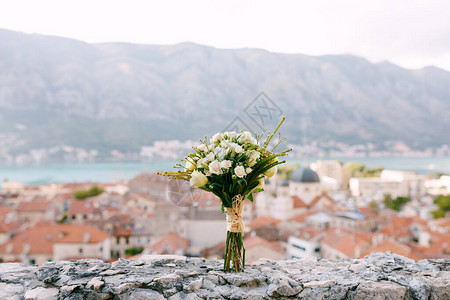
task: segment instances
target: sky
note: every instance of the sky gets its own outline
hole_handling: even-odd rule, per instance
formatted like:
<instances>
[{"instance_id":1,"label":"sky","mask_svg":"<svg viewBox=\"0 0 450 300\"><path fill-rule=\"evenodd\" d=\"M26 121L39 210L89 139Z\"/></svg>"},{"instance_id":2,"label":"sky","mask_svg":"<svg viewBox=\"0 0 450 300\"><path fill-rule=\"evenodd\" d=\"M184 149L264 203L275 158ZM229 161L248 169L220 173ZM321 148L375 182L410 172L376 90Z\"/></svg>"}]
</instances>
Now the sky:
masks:
<instances>
[{"instance_id":1,"label":"sky","mask_svg":"<svg viewBox=\"0 0 450 300\"><path fill-rule=\"evenodd\" d=\"M30 33L36 33L73 38L92 43L105 42L126 42L148 44L174 44L182 42L190 42L222 48L260 48L275 52L309 54L307 55L350 54L364 57L374 63L386 60L406 68L415 69L430 65L434 65L450 71L450 0L336 0L259 1L169 0L156 1L146 0L128 0L124 1L110 0L0 0L0 28Z\"/></svg>"}]
</instances>

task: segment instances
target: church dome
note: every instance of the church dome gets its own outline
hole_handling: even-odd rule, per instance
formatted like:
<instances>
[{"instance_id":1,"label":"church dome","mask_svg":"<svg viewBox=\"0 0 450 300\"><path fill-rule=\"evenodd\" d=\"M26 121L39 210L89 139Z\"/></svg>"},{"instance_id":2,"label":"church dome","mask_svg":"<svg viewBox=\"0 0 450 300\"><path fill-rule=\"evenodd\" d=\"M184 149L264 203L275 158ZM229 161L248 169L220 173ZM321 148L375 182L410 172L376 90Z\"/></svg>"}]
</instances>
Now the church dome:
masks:
<instances>
[{"instance_id":1,"label":"church dome","mask_svg":"<svg viewBox=\"0 0 450 300\"><path fill-rule=\"evenodd\" d=\"M307 167L301 167L294 171L291 176L291 181L295 182L304 183L311 183L320 182L320 180L316 172L311 169Z\"/></svg>"}]
</instances>

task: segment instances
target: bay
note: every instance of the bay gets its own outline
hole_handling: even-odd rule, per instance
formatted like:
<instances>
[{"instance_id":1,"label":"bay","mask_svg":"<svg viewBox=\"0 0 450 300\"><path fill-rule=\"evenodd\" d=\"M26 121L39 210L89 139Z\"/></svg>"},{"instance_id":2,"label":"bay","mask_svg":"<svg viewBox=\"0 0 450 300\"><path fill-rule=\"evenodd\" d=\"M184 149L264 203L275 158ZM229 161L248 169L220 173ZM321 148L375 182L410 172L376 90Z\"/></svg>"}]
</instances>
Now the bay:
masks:
<instances>
[{"instance_id":1,"label":"bay","mask_svg":"<svg viewBox=\"0 0 450 300\"><path fill-rule=\"evenodd\" d=\"M172 170L177 161L155 161L153 162L121 162L85 163L53 163L26 165L0 165L0 180L18 181L28 185L39 185L55 183L80 182L118 182L129 179L144 171L151 172L168 170ZM363 163L370 168L382 166L386 169L390 169L412 171L425 175L431 173L438 172L450 174L450 157L416 157L412 158L400 157L344 157L342 158L331 158L345 163L351 161L357 161ZM297 158L288 158L287 163L300 165L313 162L319 159L326 160L330 158L312 158L305 159Z\"/></svg>"}]
</instances>

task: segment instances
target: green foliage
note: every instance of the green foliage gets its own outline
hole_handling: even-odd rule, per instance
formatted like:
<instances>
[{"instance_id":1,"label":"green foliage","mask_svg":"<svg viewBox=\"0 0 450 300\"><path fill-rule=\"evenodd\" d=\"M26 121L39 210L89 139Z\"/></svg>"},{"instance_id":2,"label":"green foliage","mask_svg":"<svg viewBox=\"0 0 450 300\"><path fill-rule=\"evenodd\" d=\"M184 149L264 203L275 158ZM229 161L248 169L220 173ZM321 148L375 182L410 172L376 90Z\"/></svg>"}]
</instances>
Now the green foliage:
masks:
<instances>
[{"instance_id":1,"label":"green foliage","mask_svg":"<svg viewBox=\"0 0 450 300\"><path fill-rule=\"evenodd\" d=\"M61 224L66 222L68 217L68 215L67 211L65 212L64 213L60 220L57 221L57 223Z\"/></svg>"},{"instance_id":2,"label":"green foliage","mask_svg":"<svg viewBox=\"0 0 450 300\"><path fill-rule=\"evenodd\" d=\"M371 169L372 168L366 168L364 164L357 162L348 162L344 167L349 173L352 177L379 177L384 168L381 166L376 167Z\"/></svg>"},{"instance_id":3,"label":"green foliage","mask_svg":"<svg viewBox=\"0 0 450 300\"><path fill-rule=\"evenodd\" d=\"M440 209L438 210L436 210L431 212L434 218L436 219L440 218L444 218L445 216L445 211L444 211Z\"/></svg>"},{"instance_id":4,"label":"green foliage","mask_svg":"<svg viewBox=\"0 0 450 300\"><path fill-rule=\"evenodd\" d=\"M373 200L368 203L369 207L371 207L377 214L379 211L379 207L378 203L374 200Z\"/></svg>"},{"instance_id":5,"label":"green foliage","mask_svg":"<svg viewBox=\"0 0 450 300\"><path fill-rule=\"evenodd\" d=\"M445 213L448 211L450 211L450 195L444 196L445 195L440 195L435 198L434 203L440 208L437 210L432 212L434 218L441 218L445 217Z\"/></svg>"},{"instance_id":6,"label":"green foliage","mask_svg":"<svg viewBox=\"0 0 450 300\"><path fill-rule=\"evenodd\" d=\"M99 195L104 192L104 189L100 187L96 186L92 186L90 189L86 190L78 190L73 193L74 198L80 200L95 196Z\"/></svg>"},{"instance_id":7,"label":"green foliage","mask_svg":"<svg viewBox=\"0 0 450 300\"><path fill-rule=\"evenodd\" d=\"M297 163L293 165L284 165L279 167L277 172L281 180L282 179L290 179L293 172L295 170L299 167L299 164Z\"/></svg>"},{"instance_id":8,"label":"green foliage","mask_svg":"<svg viewBox=\"0 0 450 300\"><path fill-rule=\"evenodd\" d=\"M125 254L129 256L131 256L139 254L143 252L144 248L145 247L139 246L135 247L132 247L125 250Z\"/></svg>"},{"instance_id":9,"label":"green foliage","mask_svg":"<svg viewBox=\"0 0 450 300\"><path fill-rule=\"evenodd\" d=\"M389 195L385 195L383 202L385 206L385 207L396 211L400 211L404 204L405 204L410 201L410 198L408 197L398 197L395 199L391 199L393 198Z\"/></svg>"}]
</instances>

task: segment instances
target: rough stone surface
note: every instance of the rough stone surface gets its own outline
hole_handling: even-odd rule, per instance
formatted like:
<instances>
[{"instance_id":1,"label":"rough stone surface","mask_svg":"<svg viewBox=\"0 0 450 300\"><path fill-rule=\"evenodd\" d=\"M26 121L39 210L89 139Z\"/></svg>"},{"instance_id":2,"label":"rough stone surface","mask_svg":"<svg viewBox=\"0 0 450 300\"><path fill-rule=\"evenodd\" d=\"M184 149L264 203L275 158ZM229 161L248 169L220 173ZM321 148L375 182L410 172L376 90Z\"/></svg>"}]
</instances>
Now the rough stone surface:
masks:
<instances>
[{"instance_id":1,"label":"rough stone surface","mask_svg":"<svg viewBox=\"0 0 450 300\"><path fill-rule=\"evenodd\" d=\"M450 299L450 260L439 259L416 261L391 253L374 253L362 259L335 260L317 259L298 259L286 261L260 260L252 265L247 265L244 273L223 273L222 268L222 261L176 256L144 256L139 260L128 260L120 259L113 263L107 263L97 260L89 260L50 262L42 266L29 266L16 263L8 263L0 264L0 299L238 299L285 299L289 298L310 299Z\"/></svg>"}]
</instances>

